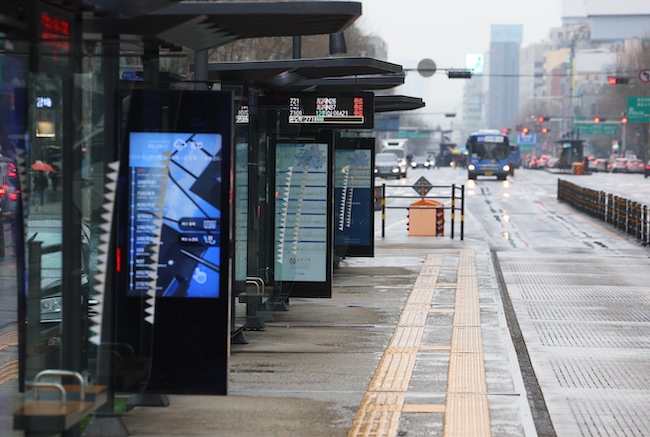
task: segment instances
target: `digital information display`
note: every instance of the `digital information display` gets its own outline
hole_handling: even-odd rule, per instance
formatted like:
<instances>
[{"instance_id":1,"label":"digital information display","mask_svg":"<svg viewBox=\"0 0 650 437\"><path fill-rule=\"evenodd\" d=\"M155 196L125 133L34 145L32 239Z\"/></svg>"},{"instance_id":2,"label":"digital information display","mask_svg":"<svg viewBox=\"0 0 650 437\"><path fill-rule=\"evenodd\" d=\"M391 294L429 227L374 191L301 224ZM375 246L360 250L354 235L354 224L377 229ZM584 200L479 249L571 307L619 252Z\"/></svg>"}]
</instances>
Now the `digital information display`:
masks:
<instances>
[{"instance_id":1,"label":"digital information display","mask_svg":"<svg viewBox=\"0 0 650 437\"><path fill-rule=\"evenodd\" d=\"M279 281L327 282L328 239L328 145L315 143L277 143L276 148L276 159L275 190L276 194L275 211L275 279Z\"/></svg>"},{"instance_id":2,"label":"digital information display","mask_svg":"<svg viewBox=\"0 0 650 437\"><path fill-rule=\"evenodd\" d=\"M374 164L373 159L374 139L369 139L362 144L358 144L363 140L352 139L348 144L342 145L337 144L335 152L335 176L334 180L335 188L334 192L335 200L335 240L336 252L341 255L360 256L373 256L374 240Z\"/></svg>"},{"instance_id":3,"label":"digital information display","mask_svg":"<svg viewBox=\"0 0 650 437\"><path fill-rule=\"evenodd\" d=\"M328 94L314 93L276 93L265 96L260 99L260 105L282 110L282 121L294 126L299 125L313 125L318 127L336 129L372 129L374 125L374 94L370 92L348 93L341 92Z\"/></svg>"},{"instance_id":4,"label":"digital information display","mask_svg":"<svg viewBox=\"0 0 650 437\"><path fill-rule=\"evenodd\" d=\"M248 226L248 143L237 143L235 149L235 191L234 189L235 200L235 280L240 281L246 281L248 256L247 258L248 246L248 240L247 236Z\"/></svg>"},{"instance_id":5,"label":"digital information display","mask_svg":"<svg viewBox=\"0 0 650 437\"><path fill-rule=\"evenodd\" d=\"M220 297L220 221L221 159L222 137L217 134L131 132L130 138L129 169L130 173L129 246L128 260L129 268L128 295L133 296L145 296L149 289L152 270L156 272L156 296L169 297ZM153 269L151 256L158 251L158 265Z\"/></svg>"}]
</instances>

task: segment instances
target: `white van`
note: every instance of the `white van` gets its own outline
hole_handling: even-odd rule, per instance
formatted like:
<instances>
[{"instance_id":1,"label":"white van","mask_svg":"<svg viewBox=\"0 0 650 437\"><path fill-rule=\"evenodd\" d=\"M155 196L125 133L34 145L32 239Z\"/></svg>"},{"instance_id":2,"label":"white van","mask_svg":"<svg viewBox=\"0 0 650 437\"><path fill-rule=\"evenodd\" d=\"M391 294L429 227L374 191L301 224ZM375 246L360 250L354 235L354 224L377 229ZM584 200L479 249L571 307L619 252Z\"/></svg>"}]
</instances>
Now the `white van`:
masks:
<instances>
[{"instance_id":1,"label":"white van","mask_svg":"<svg viewBox=\"0 0 650 437\"><path fill-rule=\"evenodd\" d=\"M404 165L407 165L408 145L408 139L385 139L381 141L381 153L394 153L402 161Z\"/></svg>"}]
</instances>

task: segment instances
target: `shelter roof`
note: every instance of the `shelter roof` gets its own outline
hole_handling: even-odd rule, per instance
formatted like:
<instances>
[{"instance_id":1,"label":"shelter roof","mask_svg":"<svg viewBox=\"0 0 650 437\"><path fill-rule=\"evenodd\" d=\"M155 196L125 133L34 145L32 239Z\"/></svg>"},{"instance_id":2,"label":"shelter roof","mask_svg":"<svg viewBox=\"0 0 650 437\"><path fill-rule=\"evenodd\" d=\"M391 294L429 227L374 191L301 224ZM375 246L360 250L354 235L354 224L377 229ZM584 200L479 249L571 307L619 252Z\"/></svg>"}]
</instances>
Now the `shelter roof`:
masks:
<instances>
[{"instance_id":1,"label":"shelter roof","mask_svg":"<svg viewBox=\"0 0 650 437\"><path fill-rule=\"evenodd\" d=\"M334 58L320 58L262 61L213 63L208 65L208 81L231 83L245 83L274 88L309 91L323 87L335 88L343 92L343 85L349 90L368 90L362 84L376 87L380 85L384 89L403 84L404 80L404 74L401 65L396 64L365 57L338 57Z\"/></svg>"},{"instance_id":2,"label":"shelter roof","mask_svg":"<svg viewBox=\"0 0 650 437\"><path fill-rule=\"evenodd\" d=\"M215 2L209 1L181 2L139 15L137 5L148 2L157 5L161 2L157 0L118 0L114 3L123 4L125 11L133 11L133 15L125 17L109 17L91 16L83 19L84 33L96 33L106 35L133 35L158 38L164 41L197 51L217 47L239 39L280 36L315 35L336 33L344 30L361 16L361 3L346 1L236 2ZM101 4L114 2L114 0L88 0L94 3Z\"/></svg>"},{"instance_id":3,"label":"shelter roof","mask_svg":"<svg viewBox=\"0 0 650 437\"><path fill-rule=\"evenodd\" d=\"M425 103L422 98L399 95L375 95L375 113L392 112L413 110L425 107Z\"/></svg>"}]
</instances>

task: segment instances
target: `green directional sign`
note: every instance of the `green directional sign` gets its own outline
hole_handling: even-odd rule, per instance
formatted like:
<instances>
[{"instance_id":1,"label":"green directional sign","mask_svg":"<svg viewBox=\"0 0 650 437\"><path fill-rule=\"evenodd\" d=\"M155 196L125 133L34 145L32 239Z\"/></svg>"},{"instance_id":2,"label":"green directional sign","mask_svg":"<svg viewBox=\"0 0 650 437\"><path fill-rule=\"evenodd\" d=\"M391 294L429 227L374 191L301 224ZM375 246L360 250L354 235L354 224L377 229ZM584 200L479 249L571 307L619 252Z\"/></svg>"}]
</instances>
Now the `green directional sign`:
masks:
<instances>
[{"instance_id":1,"label":"green directional sign","mask_svg":"<svg viewBox=\"0 0 650 437\"><path fill-rule=\"evenodd\" d=\"M581 135L616 135L618 131L618 123L581 123L577 122L574 126L574 130Z\"/></svg>"},{"instance_id":2,"label":"green directional sign","mask_svg":"<svg viewBox=\"0 0 650 437\"><path fill-rule=\"evenodd\" d=\"M627 99L627 116L629 122L650 122L650 96L629 96Z\"/></svg>"},{"instance_id":3,"label":"green directional sign","mask_svg":"<svg viewBox=\"0 0 650 437\"><path fill-rule=\"evenodd\" d=\"M413 139L422 138L427 139L433 137L433 132L424 130L425 131L415 130L401 130L397 132L397 138L408 138Z\"/></svg>"}]
</instances>

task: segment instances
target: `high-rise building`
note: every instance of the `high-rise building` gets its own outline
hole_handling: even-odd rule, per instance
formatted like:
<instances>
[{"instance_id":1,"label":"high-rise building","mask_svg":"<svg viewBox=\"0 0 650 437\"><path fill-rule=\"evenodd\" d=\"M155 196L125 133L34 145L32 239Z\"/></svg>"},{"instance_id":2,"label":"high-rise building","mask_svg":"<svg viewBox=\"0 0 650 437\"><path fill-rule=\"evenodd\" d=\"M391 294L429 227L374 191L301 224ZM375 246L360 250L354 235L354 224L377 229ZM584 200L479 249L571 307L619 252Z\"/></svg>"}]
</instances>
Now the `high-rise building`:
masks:
<instances>
[{"instance_id":1,"label":"high-rise building","mask_svg":"<svg viewBox=\"0 0 650 437\"><path fill-rule=\"evenodd\" d=\"M500 129L509 127L515 123L518 117L519 99L519 51L523 36L523 25L492 25L489 58L489 82L487 123L489 128Z\"/></svg>"},{"instance_id":2,"label":"high-rise building","mask_svg":"<svg viewBox=\"0 0 650 437\"><path fill-rule=\"evenodd\" d=\"M466 138L469 134L485 127L483 116L485 102L486 102L485 96L484 81L485 56L482 54L466 54L466 68L472 70L473 74L472 78L466 81L463 90L463 104L462 108L463 120L461 138Z\"/></svg>"}]
</instances>

